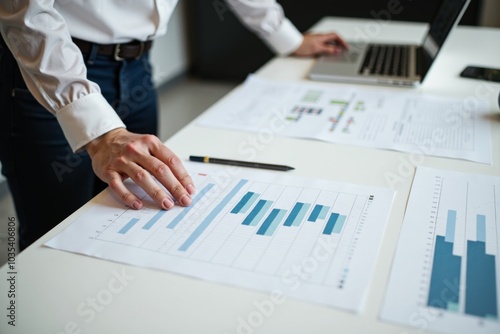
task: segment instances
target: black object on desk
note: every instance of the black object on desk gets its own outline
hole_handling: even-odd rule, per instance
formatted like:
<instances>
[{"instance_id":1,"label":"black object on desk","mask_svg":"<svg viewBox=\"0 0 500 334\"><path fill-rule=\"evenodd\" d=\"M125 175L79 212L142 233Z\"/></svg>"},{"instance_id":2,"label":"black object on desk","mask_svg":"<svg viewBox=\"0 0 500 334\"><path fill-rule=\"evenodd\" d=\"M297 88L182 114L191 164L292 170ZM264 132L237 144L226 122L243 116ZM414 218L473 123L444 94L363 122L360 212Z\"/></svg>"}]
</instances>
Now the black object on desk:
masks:
<instances>
[{"instance_id":1,"label":"black object on desk","mask_svg":"<svg viewBox=\"0 0 500 334\"><path fill-rule=\"evenodd\" d=\"M294 170L294 168L289 166L281 165L277 165L264 163L252 162L232 160L223 159L199 156L190 156L189 159L191 161L209 163L221 164L228 165L244 167L249 167L253 168L266 169L281 171L285 171Z\"/></svg>"}]
</instances>

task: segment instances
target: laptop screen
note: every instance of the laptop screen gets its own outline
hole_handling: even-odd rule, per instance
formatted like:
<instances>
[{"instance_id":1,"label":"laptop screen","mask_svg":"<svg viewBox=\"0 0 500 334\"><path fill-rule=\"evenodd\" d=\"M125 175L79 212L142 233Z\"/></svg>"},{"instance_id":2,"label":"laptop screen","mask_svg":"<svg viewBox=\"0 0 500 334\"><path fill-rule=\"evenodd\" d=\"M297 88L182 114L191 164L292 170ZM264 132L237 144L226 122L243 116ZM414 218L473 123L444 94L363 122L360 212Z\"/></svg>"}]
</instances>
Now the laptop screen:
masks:
<instances>
[{"instance_id":1,"label":"laptop screen","mask_svg":"<svg viewBox=\"0 0 500 334\"><path fill-rule=\"evenodd\" d=\"M442 0L441 3L436 12L430 26L429 31L424 41L423 46L428 55L432 58L436 57L440 49L444 43L448 35L455 25L457 25L459 20L465 11L470 1L471 0Z\"/></svg>"}]
</instances>

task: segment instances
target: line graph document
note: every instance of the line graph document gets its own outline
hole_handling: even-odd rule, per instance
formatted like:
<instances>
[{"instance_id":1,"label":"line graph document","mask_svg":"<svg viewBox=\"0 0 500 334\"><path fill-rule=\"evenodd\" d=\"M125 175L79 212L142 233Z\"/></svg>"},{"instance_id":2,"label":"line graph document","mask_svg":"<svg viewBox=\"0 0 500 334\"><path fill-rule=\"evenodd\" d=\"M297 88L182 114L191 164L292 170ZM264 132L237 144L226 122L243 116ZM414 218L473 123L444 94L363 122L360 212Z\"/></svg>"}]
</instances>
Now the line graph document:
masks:
<instances>
[{"instance_id":1,"label":"line graph document","mask_svg":"<svg viewBox=\"0 0 500 334\"><path fill-rule=\"evenodd\" d=\"M185 163L198 188L190 207L177 206L168 211L160 210L145 193L132 182L127 183L132 190L142 195L146 206L141 210L132 210L120 203L108 190L79 217L45 245L49 247L127 264L167 271L225 284L268 292L280 291L287 296L355 312L361 312L367 294L393 198L393 191L389 189L354 185L309 178L300 178L291 174L203 164Z\"/></svg>"},{"instance_id":2,"label":"line graph document","mask_svg":"<svg viewBox=\"0 0 500 334\"><path fill-rule=\"evenodd\" d=\"M446 333L500 333L500 195L500 177L477 175L419 167L413 183L381 316L385 320L415 327L424 331L431 330Z\"/></svg>"},{"instance_id":3,"label":"line graph document","mask_svg":"<svg viewBox=\"0 0 500 334\"><path fill-rule=\"evenodd\" d=\"M487 115L490 111L488 101L440 97L419 93L369 89L346 85L330 86L304 82L280 82L250 76L238 91L217 103L206 112L198 121L201 125L256 132L268 130L280 135L313 139L334 143L362 146L444 157L456 158L491 164L491 131Z\"/></svg>"}]
</instances>

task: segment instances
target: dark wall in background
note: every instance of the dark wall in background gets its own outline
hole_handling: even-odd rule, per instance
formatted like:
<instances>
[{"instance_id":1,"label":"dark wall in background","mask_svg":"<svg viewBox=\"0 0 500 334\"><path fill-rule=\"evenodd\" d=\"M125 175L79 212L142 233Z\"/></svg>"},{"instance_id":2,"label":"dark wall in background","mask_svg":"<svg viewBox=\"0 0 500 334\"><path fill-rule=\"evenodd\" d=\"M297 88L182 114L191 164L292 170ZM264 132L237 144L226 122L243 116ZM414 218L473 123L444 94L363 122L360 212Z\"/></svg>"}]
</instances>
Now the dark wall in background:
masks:
<instances>
[{"instance_id":1,"label":"dark wall in background","mask_svg":"<svg viewBox=\"0 0 500 334\"><path fill-rule=\"evenodd\" d=\"M187 12L190 56L192 60L191 73L201 78L241 81L250 73L254 72L274 55L258 37L245 28L227 8L223 0L187 0ZM372 12L379 13L387 8L389 0L310 0L304 1L278 0L284 9L286 15L300 31L304 32L324 16L354 17L376 19ZM390 20L429 22L439 2L435 0L399 0L403 9L400 13L392 16ZM478 23L480 8L480 0L473 0L460 24L474 25Z\"/></svg>"}]
</instances>

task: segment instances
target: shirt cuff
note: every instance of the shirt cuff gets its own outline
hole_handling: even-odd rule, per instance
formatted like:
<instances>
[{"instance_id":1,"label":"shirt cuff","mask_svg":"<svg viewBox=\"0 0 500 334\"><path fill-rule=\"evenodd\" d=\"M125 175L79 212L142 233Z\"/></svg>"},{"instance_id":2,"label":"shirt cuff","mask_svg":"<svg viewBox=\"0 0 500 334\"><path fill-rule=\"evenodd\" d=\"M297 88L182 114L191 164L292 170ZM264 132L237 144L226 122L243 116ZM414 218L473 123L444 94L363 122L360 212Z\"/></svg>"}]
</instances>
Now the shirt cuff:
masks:
<instances>
[{"instance_id":1,"label":"shirt cuff","mask_svg":"<svg viewBox=\"0 0 500 334\"><path fill-rule=\"evenodd\" d=\"M72 149L75 152L83 148L86 144L104 134L114 129L126 127L123 122L106 100L100 93L93 93L77 100L59 110L56 114L56 117L63 130L64 134Z\"/></svg>"},{"instance_id":2,"label":"shirt cuff","mask_svg":"<svg viewBox=\"0 0 500 334\"><path fill-rule=\"evenodd\" d=\"M283 56L291 53L298 49L301 44L303 40L303 36L291 22L285 17L282 22L280 27L272 34L264 37L264 41L278 54Z\"/></svg>"}]
</instances>

